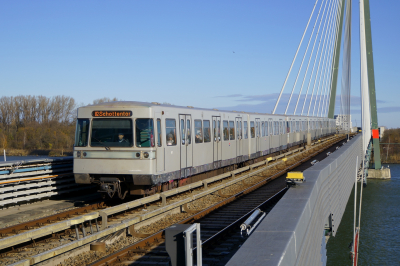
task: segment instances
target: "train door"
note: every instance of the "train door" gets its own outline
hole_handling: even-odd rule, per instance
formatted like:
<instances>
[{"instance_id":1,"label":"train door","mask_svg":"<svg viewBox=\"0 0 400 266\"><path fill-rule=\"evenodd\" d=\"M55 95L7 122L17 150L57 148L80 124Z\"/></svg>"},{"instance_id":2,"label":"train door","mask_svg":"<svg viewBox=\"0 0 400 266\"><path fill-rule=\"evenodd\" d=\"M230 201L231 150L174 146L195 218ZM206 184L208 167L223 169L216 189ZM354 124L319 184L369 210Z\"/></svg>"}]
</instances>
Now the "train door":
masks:
<instances>
[{"instance_id":1,"label":"train door","mask_svg":"<svg viewBox=\"0 0 400 266\"><path fill-rule=\"evenodd\" d=\"M162 144L163 139L162 138L162 132L161 117L161 113L156 113L156 128L157 132L156 143L156 154L157 152L156 159L157 163L156 168L157 166L157 172L161 172L165 171L165 163L164 159L165 155L165 149Z\"/></svg>"},{"instance_id":2,"label":"train door","mask_svg":"<svg viewBox=\"0 0 400 266\"><path fill-rule=\"evenodd\" d=\"M261 138L260 129L261 125L260 118L256 118L255 121L256 133L255 138L256 136L256 147L257 157L258 155L258 154L261 150Z\"/></svg>"},{"instance_id":3,"label":"train door","mask_svg":"<svg viewBox=\"0 0 400 266\"><path fill-rule=\"evenodd\" d=\"M192 128L191 121L191 115L181 114L179 115L180 135L180 157L181 173L181 177L185 178L186 177L190 175L190 168L192 165L192 151L191 126Z\"/></svg>"},{"instance_id":4,"label":"train door","mask_svg":"<svg viewBox=\"0 0 400 266\"><path fill-rule=\"evenodd\" d=\"M212 117L213 123L212 121L213 127L213 155L214 169L220 168L221 167L222 153L222 148L221 129L221 117L219 116L214 116Z\"/></svg>"},{"instance_id":5,"label":"train door","mask_svg":"<svg viewBox=\"0 0 400 266\"><path fill-rule=\"evenodd\" d=\"M237 143L236 148L236 154L237 162L241 162L242 160L242 119L241 117L237 117L235 118L236 126L236 133L237 137L236 139Z\"/></svg>"}]
</instances>

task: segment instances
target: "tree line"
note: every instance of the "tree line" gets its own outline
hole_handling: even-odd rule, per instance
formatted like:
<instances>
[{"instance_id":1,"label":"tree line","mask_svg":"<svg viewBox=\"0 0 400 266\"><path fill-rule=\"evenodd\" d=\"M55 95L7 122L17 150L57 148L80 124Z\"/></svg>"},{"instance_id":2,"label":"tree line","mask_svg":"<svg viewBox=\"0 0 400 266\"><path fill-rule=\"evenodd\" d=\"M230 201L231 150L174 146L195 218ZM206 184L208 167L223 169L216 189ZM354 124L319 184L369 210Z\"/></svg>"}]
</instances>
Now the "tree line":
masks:
<instances>
[{"instance_id":1,"label":"tree line","mask_svg":"<svg viewBox=\"0 0 400 266\"><path fill-rule=\"evenodd\" d=\"M51 150L55 149L72 150L74 142L74 135L76 119L76 110L79 106L76 102L74 98L61 95L52 97L40 96L27 96L22 95L18 96L4 96L0 98L0 148L5 149L44 150ZM93 104L104 102L116 101L118 99L102 98L93 101Z\"/></svg>"},{"instance_id":2,"label":"tree line","mask_svg":"<svg viewBox=\"0 0 400 266\"><path fill-rule=\"evenodd\" d=\"M400 128L395 128L397 129L388 129L384 131L384 135L380 141L382 143L394 143L392 144L382 144L380 145L381 157L381 161L384 163L400 163Z\"/></svg>"}]
</instances>

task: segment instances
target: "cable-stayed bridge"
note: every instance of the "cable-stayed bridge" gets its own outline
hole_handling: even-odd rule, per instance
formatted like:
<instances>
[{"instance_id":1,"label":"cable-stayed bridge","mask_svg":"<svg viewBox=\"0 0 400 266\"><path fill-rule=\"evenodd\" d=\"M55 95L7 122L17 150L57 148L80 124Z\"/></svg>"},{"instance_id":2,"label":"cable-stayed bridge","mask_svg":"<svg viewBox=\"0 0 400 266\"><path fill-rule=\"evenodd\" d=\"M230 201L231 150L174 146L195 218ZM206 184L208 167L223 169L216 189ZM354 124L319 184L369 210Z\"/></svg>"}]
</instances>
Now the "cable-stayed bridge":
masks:
<instances>
[{"instance_id":1,"label":"cable-stayed bridge","mask_svg":"<svg viewBox=\"0 0 400 266\"><path fill-rule=\"evenodd\" d=\"M307 181L296 188L288 191L229 262L228 265L326 265L326 243L330 236L335 236L351 191L357 181L355 177L360 170L363 186L367 184L367 173L370 166L371 152L375 153L373 167L377 170L381 169L374 72L370 10L369 0L360 0L358 8L360 20L354 22L359 23L360 47L361 86L360 90L361 100L362 133L350 141L332 156L303 172ZM351 60L352 12L358 2L350 0L316 0L312 11L274 108L275 113L279 104L285 105L285 114L289 113L307 116L313 115L334 118L335 110L339 68L342 72L339 115L341 119L338 130L345 132L351 131L350 101L351 91ZM355 218L354 227L354 237L352 251L353 265L357 265L358 238L360 230L360 219L357 224ZM285 90L291 94L282 101ZM338 66L341 60L343 66Z\"/></svg>"}]
</instances>

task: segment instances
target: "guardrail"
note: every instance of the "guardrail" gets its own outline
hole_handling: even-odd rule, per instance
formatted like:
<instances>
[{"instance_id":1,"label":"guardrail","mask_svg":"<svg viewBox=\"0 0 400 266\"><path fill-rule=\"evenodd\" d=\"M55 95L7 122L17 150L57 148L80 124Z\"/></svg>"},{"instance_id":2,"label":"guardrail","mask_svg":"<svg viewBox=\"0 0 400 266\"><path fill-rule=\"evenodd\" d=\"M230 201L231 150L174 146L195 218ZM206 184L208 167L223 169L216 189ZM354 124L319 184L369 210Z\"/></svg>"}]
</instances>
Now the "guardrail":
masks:
<instances>
[{"instance_id":1,"label":"guardrail","mask_svg":"<svg viewBox=\"0 0 400 266\"><path fill-rule=\"evenodd\" d=\"M61 157L59 158L48 158L23 160L0 162L0 206L7 206L23 202L41 199L56 195L62 194L84 189L88 187L76 185L72 174L73 168L73 157Z\"/></svg>"},{"instance_id":2,"label":"guardrail","mask_svg":"<svg viewBox=\"0 0 400 266\"><path fill-rule=\"evenodd\" d=\"M319 163L303 172L307 181L289 190L228 263L227 265L247 265L252 264L257 265L261 264L276 265L326 265L326 257L325 234L329 226L331 234L335 236L340 223L355 180L357 155L360 161L362 153L362 136L358 135L345 144L341 148Z\"/></svg>"}]
</instances>

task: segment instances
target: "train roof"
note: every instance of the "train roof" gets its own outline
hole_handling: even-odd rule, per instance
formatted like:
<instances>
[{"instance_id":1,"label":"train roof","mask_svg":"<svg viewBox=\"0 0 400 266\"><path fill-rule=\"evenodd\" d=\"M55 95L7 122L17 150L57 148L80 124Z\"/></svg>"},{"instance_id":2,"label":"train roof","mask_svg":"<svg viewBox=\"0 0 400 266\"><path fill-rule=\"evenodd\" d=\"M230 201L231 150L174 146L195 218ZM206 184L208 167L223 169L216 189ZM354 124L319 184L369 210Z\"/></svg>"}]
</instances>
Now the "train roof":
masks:
<instances>
[{"instance_id":1,"label":"train roof","mask_svg":"<svg viewBox=\"0 0 400 266\"><path fill-rule=\"evenodd\" d=\"M264 113L248 112L232 110L212 109L195 107L191 106L181 106L169 104L164 104L156 102L150 102L152 103L147 102L127 101L115 101L113 102L107 102L81 107L79 108L91 108L89 109L96 108L119 108L136 106L137 107L158 107L160 106L168 108L176 108L192 110L213 111L217 111L234 113L253 114L267 114L269 113Z\"/></svg>"},{"instance_id":2,"label":"train roof","mask_svg":"<svg viewBox=\"0 0 400 266\"><path fill-rule=\"evenodd\" d=\"M115 101L113 102L106 102L80 107L78 108L86 108L90 109L97 108L128 108L126 107L132 108L133 106L138 107L157 107L161 106L167 108L177 108L191 110L213 111L217 111L233 113L252 114L272 115L270 113L266 113L248 112L232 110L212 109L202 108L190 106L181 106L169 104L164 104L156 102L149 102L127 101ZM304 116L294 115L274 114L276 115L290 117L301 117L308 118ZM311 118L324 118L322 117L308 117Z\"/></svg>"}]
</instances>

